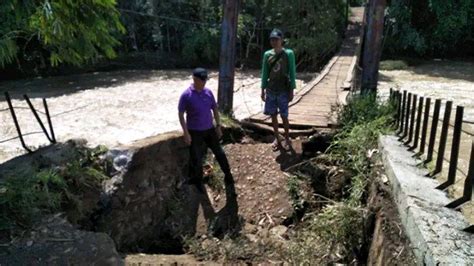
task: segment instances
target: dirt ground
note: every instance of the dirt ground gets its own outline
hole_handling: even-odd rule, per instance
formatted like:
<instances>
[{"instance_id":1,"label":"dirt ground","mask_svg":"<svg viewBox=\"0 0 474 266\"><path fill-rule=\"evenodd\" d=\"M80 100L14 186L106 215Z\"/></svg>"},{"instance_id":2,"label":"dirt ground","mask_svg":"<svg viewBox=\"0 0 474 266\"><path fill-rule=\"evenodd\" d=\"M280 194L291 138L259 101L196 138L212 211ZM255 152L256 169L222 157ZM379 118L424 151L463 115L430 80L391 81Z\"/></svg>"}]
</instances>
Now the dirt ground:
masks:
<instances>
[{"instance_id":1,"label":"dirt ground","mask_svg":"<svg viewBox=\"0 0 474 266\"><path fill-rule=\"evenodd\" d=\"M0 90L2 94L0 98L0 163L24 152L18 139L14 139L17 135L7 104L3 96L4 91L9 91L13 99L21 129L27 145L35 147L49 143L22 97L24 93L28 94L37 110L44 111L41 98L47 98L56 137L60 142L73 138L85 138L91 146L101 144L111 147L121 144L125 144L164 132L180 129L177 113L177 105L180 95L191 83L190 71L182 70L125 70L110 72L98 72L75 75L4 82L0 83ZM234 114L237 119L242 119L258 112L264 107L260 99L260 77L258 71L236 72L234 91ZM207 85L214 93L217 99L218 75L217 71L211 71ZM297 89L301 89L307 82L316 76L314 73L298 73ZM46 121L44 114L40 113L41 117Z\"/></svg>"},{"instance_id":2,"label":"dirt ground","mask_svg":"<svg viewBox=\"0 0 474 266\"><path fill-rule=\"evenodd\" d=\"M463 131L461 135L461 141L456 181L455 185L448 189L448 193L454 198L460 197L463 193L465 177L467 176L470 158L471 146L474 134L474 62L456 61L447 61L433 60L405 70L385 71L380 71L379 91L382 96L387 96L390 88L409 91L423 97L431 97L432 101L431 106L431 111L433 113L434 99L442 99L440 118L442 120L444 116L444 107L447 100L453 101L453 108L451 114L451 125L454 125L454 119L457 105L464 106ZM444 159L443 170L441 174L437 175L437 178L441 183L446 181L451 151L452 135L453 128L451 126L448 132L448 140ZM471 201L463 206L462 211L471 223L474 223L474 203ZM434 160L436 160L442 123L438 122L437 139L435 143L435 149ZM429 120L428 134L429 135L432 119Z\"/></svg>"},{"instance_id":3,"label":"dirt ground","mask_svg":"<svg viewBox=\"0 0 474 266\"><path fill-rule=\"evenodd\" d=\"M288 236L296 233L298 227L294 225L284 226L285 220L291 216L294 211L288 189L288 182L289 176L285 170L289 167L301 162L302 147L300 138L293 141L294 152L272 151L269 144L243 140L243 144L229 144L224 147L230 163L236 184L238 198L239 214L243 219L243 225L240 232L241 236L248 241L256 243L268 243L268 249L252 259L244 257L237 261L227 261L233 265L284 265L278 260L282 257L274 254L268 257L271 252L283 252L286 248ZM373 263L379 263L381 259L383 263L406 265L416 265L411 246L403 231L396 207L391 196L388 185L382 183L378 177L379 183L372 192L373 200L370 201L371 207L378 215L380 226L377 232L377 241L372 243ZM217 261L202 261L197 254L172 255L150 254L129 254L125 256L126 265L222 265L221 258ZM217 191L206 185L207 192L215 210L223 208L226 200L223 191ZM201 240L201 246L210 241L204 230ZM282 243L281 249L272 250L275 242ZM239 248L246 249L248 244L242 244ZM338 180L332 180L327 182L337 184ZM382 170L376 174L382 176Z\"/></svg>"},{"instance_id":4,"label":"dirt ground","mask_svg":"<svg viewBox=\"0 0 474 266\"><path fill-rule=\"evenodd\" d=\"M296 140L293 144L297 151L293 154L290 152L273 152L269 144L263 143L247 145L231 144L225 146L225 150L228 155L229 160L236 184L236 188L238 196L239 209L239 213L244 217L246 222L255 225L272 227L281 223L292 214L292 210L291 201L288 194L287 185L288 176L283 171L288 167L299 162L301 155L301 142ZM222 207L222 198L215 201L215 208Z\"/></svg>"},{"instance_id":5,"label":"dirt ground","mask_svg":"<svg viewBox=\"0 0 474 266\"><path fill-rule=\"evenodd\" d=\"M301 160L301 140L293 140L294 152L275 151L271 150L270 144L264 143L256 143L248 138L243 144L228 144L224 148L228 158L235 182L239 212L239 216L243 219L240 234L251 239L262 239L262 232L268 233L273 228L282 228L281 223L293 214L293 209L287 186L288 177L283 170ZM166 255L132 254L125 257L127 265L158 265L162 263L168 265L175 263L179 265L184 264L200 264L193 255L180 255L170 256ZM224 190L217 190L206 184L206 191L213 207L216 212L224 208L226 201ZM197 226L198 236L207 234L206 222L203 217L199 217ZM216 165L212 163L214 171L219 171ZM206 265L212 262L200 262Z\"/></svg>"}]
</instances>

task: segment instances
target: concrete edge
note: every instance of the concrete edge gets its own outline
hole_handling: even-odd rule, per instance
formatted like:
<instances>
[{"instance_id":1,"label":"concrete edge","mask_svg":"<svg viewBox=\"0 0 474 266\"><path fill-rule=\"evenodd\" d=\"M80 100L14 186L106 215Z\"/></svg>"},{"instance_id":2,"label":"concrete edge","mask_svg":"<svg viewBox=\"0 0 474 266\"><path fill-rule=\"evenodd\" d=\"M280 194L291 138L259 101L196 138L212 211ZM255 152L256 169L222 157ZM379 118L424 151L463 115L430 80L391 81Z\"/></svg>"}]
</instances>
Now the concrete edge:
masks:
<instances>
[{"instance_id":1,"label":"concrete edge","mask_svg":"<svg viewBox=\"0 0 474 266\"><path fill-rule=\"evenodd\" d=\"M404 229L410 241L419 265L474 265L474 236L461 230L469 225L462 213L443 207L453 200L448 198L445 192L435 189L439 182L423 176L427 171L416 166L420 161L412 158L413 153L400 143L395 136L379 136L379 148L381 152L385 168Z\"/></svg>"}]
</instances>

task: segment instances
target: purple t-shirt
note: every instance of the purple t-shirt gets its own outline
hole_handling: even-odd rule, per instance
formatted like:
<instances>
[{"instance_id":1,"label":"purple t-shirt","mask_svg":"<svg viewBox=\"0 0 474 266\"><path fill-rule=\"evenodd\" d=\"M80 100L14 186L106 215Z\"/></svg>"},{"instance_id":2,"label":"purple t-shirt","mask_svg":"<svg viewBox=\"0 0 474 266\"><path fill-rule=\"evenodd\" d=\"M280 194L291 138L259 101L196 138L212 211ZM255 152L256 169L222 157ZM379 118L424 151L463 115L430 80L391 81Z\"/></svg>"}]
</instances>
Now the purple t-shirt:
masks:
<instances>
[{"instance_id":1,"label":"purple t-shirt","mask_svg":"<svg viewBox=\"0 0 474 266\"><path fill-rule=\"evenodd\" d=\"M178 108L179 112L186 112L186 120L188 129L193 130L207 130L213 127L212 116L211 110L217 106L215 99L213 95L212 91L206 88L199 92L195 89L193 84L183 92L180 98Z\"/></svg>"}]
</instances>

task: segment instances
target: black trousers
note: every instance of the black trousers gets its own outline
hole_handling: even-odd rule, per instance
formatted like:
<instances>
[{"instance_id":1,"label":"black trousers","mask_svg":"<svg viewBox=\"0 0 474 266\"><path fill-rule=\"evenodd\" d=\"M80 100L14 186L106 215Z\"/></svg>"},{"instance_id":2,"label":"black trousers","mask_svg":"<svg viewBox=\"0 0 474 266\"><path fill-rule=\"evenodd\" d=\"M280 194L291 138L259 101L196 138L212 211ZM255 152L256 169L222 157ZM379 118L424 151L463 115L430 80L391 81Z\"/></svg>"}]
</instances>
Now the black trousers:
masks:
<instances>
[{"instance_id":1,"label":"black trousers","mask_svg":"<svg viewBox=\"0 0 474 266\"><path fill-rule=\"evenodd\" d=\"M234 183L233 178L231 174L230 167L226 156L220 144L215 128L213 128L206 130L202 131L192 130L188 130L191 136L190 157L190 177L193 182L201 182L203 177L203 171L202 166L204 157L208 148L210 148L217 160L221 169L225 175L225 180L226 185Z\"/></svg>"}]
</instances>

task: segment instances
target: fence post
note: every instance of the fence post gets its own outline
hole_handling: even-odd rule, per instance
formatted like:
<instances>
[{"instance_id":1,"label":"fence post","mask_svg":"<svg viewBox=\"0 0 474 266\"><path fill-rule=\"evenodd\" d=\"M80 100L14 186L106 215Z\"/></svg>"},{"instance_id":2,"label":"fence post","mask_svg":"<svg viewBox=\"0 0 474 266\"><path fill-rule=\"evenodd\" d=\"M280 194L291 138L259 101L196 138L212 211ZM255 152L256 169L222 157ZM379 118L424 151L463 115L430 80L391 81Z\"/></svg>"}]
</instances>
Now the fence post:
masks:
<instances>
[{"instance_id":1,"label":"fence post","mask_svg":"<svg viewBox=\"0 0 474 266\"><path fill-rule=\"evenodd\" d=\"M441 172L443 167L443 163L446 145L449 126L451 113L452 105L452 101L447 101L446 103L443 122L441 134L439 144L437 159L435 169L431 174L430 172L430 176L434 176L436 174Z\"/></svg>"},{"instance_id":2,"label":"fence post","mask_svg":"<svg viewBox=\"0 0 474 266\"><path fill-rule=\"evenodd\" d=\"M397 133L397 134L401 134L403 130L404 126L404 117L407 94L407 91L405 90L404 89L403 94L402 104L400 112L399 130Z\"/></svg>"},{"instance_id":3,"label":"fence post","mask_svg":"<svg viewBox=\"0 0 474 266\"><path fill-rule=\"evenodd\" d=\"M409 149L411 150L415 150L418 147L420 130L422 114L423 109L424 97L420 97L419 100L417 114L415 131L414 142L413 146Z\"/></svg>"},{"instance_id":4,"label":"fence post","mask_svg":"<svg viewBox=\"0 0 474 266\"><path fill-rule=\"evenodd\" d=\"M396 93L397 109L397 117L396 119L397 123L396 124L398 128L400 124L400 117L401 107L401 103L402 97L401 99L401 94L398 90Z\"/></svg>"},{"instance_id":5,"label":"fence post","mask_svg":"<svg viewBox=\"0 0 474 266\"><path fill-rule=\"evenodd\" d=\"M49 125L51 136L51 141L52 143L56 143L56 140L52 123L50 115L49 110L46 99L44 97L43 100L43 104L45 109L46 117L47 115L47 120Z\"/></svg>"},{"instance_id":6,"label":"fence post","mask_svg":"<svg viewBox=\"0 0 474 266\"><path fill-rule=\"evenodd\" d=\"M453 201L447 205L446 206L446 207L451 208L456 208L462 204L471 200L472 198L473 189L474 181L474 141L471 141L471 152L470 157L469 168L467 176L465 180L464 185L463 196L460 198Z\"/></svg>"},{"instance_id":7,"label":"fence post","mask_svg":"<svg viewBox=\"0 0 474 266\"><path fill-rule=\"evenodd\" d=\"M23 96L24 98L27 102L36 119L43 131L49 141L53 143L53 140L49 135L43 123L36 110L32 104L29 98L25 93Z\"/></svg>"},{"instance_id":8,"label":"fence post","mask_svg":"<svg viewBox=\"0 0 474 266\"><path fill-rule=\"evenodd\" d=\"M431 98L428 97L426 100L425 104L425 108L423 122L421 137L419 153L420 155L424 153L426 142L426 138L428 125L430 108L431 102Z\"/></svg>"},{"instance_id":9,"label":"fence post","mask_svg":"<svg viewBox=\"0 0 474 266\"><path fill-rule=\"evenodd\" d=\"M440 99L436 99L435 103L433 116L429 142L428 147L427 157L425 161L423 162L426 164L432 161L433 157L434 148L436 137L437 128L439 116L440 111L441 101Z\"/></svg>"},{"instance_id":10,"label":"fence post","mask_svg":"<svg viewBox=\"0 0 474 266\"><path fill-rule=\"evenodd\" d=\"M30 153L32 152L26 145L18 122L14 109L13 105L12 105L10 96L8 92L5 92L4 94L12 116L17 132L22 146L26 151Z\"/></svg>"},{"instance_id":11,"label":"fence post","mask_svg":"<svg viewBox=\"0 0 474 266\"><path fill-rule=\"evenodd\" d=\"M417 96L415 93L413 96L413 101L411 109L410 128L409 126L408 140L403 144L408 145L410 144L413 138L414 128L415 117L416 113L417 100Z\"/></svg>"},{"instance_id":12,"label":"fence post","mask_svg":"<svg viewBox=\"0 0 474 266\"><path fill-rule=\"evenodd\" d=\"M436 188L442 190L454 184L455 180L458 161L459 151L460 145L463 115L464 111L464 107L460 106L457 106L456 115L453 133L452 147L451 149L450 162L447 181Z\"/></svg>"},{"instance_id":13,"label":"fence post","mask_svg":"<svg viewBox=\"0 0 474 266\"><path fill-rule=\"evenodd\" d=\"M402 136L400 136L399 140L403 140L408 134L409 122L410 110L411 102L411 98L412 94L410 93L408 93L406 108L405 113L405 119L403 132Z\"/></svg>"}]
</instances>

